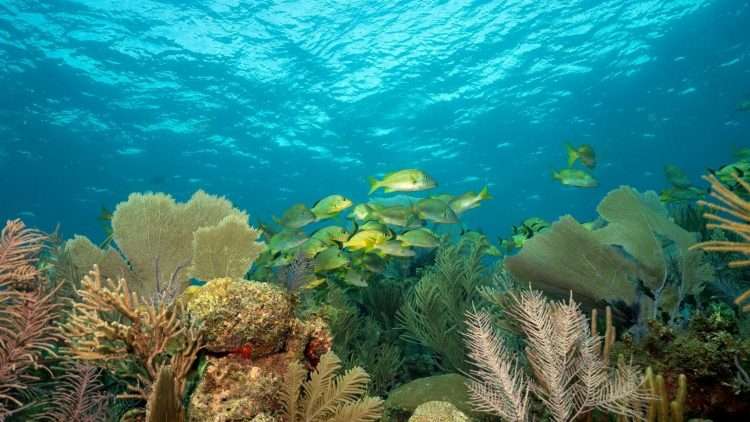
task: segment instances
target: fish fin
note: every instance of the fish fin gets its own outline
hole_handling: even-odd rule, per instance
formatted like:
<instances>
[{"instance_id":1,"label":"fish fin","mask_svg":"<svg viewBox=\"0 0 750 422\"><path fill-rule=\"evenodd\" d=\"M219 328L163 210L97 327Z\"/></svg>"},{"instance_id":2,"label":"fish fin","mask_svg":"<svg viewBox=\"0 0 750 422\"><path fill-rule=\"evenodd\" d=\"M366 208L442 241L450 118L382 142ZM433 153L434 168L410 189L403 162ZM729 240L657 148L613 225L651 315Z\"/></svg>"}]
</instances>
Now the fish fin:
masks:
<instances>
[{"instance_id":1,"label":"fish fin","mask_svg":"<svg viewBox=\"0 0 750 422\"><path fill-rule=\"evenodd\" d=\"M371 176L372 177L368 177L368 182L370 186L370 191L369 189L368 195L370 195L375 192L379 187L380 189L380 184L376 178Z\"/></svg>"},{"instance_id":2,"label":"fish fin","mask_svg":"<svg viewBox=\"0 0 750 422\"><path fill-rule=\"evenodd\" d=\"M577 150L569 143L566 143L567 158L568 168L572 167L575 162L579 157Z\"/></svg>"},{"instance_id":3,"label":"fish fin","mask_svg":"<svg viewBox=\"0 0 750 422\"><path fill-rule=\"evenodd\" d=\"M493 198L490 194L487 185L485 185L479 194L479 198L482 200L486 200L493 199Z\"/></svg>"}]
</instances>

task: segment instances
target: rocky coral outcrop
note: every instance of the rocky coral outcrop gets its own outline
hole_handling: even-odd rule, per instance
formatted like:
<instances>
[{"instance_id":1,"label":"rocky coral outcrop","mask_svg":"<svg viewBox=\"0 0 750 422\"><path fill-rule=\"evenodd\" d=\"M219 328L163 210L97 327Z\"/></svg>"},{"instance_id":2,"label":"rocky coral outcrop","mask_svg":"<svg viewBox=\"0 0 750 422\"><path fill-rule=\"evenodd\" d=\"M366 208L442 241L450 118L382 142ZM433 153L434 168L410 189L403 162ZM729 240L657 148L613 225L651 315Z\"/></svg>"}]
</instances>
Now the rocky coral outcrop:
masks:
<instances>
[{"instance_id":1,"label":"rocky coral outcrop","mask_svg":"<svg viewBox=\"0 0 750 422\"><path fill-rule=\"evenodd\" d=\"M228 278L220 278L210 281L202 287L191 287L186 290L184 297L187 309L191 316L202 323L206 342L206 349L211 352L231 352L245 346L252 350L251 357L256 358L279 352L283 347L291 325L292 317L292 307L287 293L277 286L267 283Z\"/></svg>"},{"instance_id":2,"label":"rocky coral outcrop","mask_svg":"<svg viewBox=\"0 0 750 422\"><path fill-rule=\"evenodd\" d=\"M314 367L322 355L330 350L332 339L327 326L321 318L303 322L293 316L290 298L284 290L270 284L236 279L223 278L214 280L201 287L189 288L182 298L190 315L203 322L209 351L205 371L190 400L189 413L191 420L206 422L267 420L280 410L280 392L287 369L291 362L303 362L310 368Z\"/></svg>"},{"instance_id":3,"label":"rocky coral outcrop","mask_svg":"<svg viewBox=\"0 0 750 422\"><path fill-rule=\"evenodd\" d=\"M429 402L438 401L450 403L462 412L470 413L472 410L466 385L466 378L457 374L446 374L417 379L401 386L391 392L385 402L386 414L397 420L406 420L405 416L413 414L420 405Z\"/></svg>"},{"instance_id":4,"label":"rocky coral outcrop","mask_svg":"<svg viewBox=\"0 0 750 422\"><path fill-rule=\"evenodd\" d=\"M430 401L419 405L407 422L468 422L472 420L459 410L451 403L440 401Z\"/></svg>"}]
</instances>

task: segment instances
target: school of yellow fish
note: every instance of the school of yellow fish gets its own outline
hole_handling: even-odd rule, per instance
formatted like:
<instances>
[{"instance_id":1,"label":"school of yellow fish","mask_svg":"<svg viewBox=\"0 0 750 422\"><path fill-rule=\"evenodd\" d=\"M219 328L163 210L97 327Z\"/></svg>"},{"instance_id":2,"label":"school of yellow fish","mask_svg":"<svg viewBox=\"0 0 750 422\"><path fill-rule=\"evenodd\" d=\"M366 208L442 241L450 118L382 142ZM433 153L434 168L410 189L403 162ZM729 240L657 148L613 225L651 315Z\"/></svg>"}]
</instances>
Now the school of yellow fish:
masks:
<instances>
[{"instance_id":1,"label":"school of yellow fish","mask_svg":"<svg viewBox=\"0 0 750 422\"><path fill-rule=\"evenodd\" d=\"M273 218L278 228L261 225L268 247L256 262L256 269L269 271L290 265L295 258L301 256L311 261L315 275L305 287L314 288L334 277L352 286L364 287L373 273L382 273L388 260L415 257L418 249L430 250L437 247L442 239L435 231L438 225L459 223L459 216L492 198L486 186L478 192L468 191L456 196L443 194L418 198L408 197L406 202L390 203L373 200L355 205L351 199L335 194L321 199L309 207L305 204L294 204L278 218ZM381 188L385 193L402 192L421 192L436 188L439 184L430 176L420 169L406 169L386 174L381 180L370 178L370 196ZM489 254L499 253L498 249L491 246L487 240ZM347 209L346 222L339 218ZM476 233L467 233L480 239L483 235ZM307 230L310 226L316 230Z\"/></svg>"}]
</instances>

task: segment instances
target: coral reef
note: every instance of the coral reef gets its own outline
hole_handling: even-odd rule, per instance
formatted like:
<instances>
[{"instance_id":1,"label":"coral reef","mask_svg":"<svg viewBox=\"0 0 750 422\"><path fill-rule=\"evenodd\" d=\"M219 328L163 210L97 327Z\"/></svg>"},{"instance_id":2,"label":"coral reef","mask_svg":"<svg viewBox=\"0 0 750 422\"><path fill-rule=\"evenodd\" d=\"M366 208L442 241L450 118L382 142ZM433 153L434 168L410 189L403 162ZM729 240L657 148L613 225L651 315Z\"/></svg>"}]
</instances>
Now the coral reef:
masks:
<instances>
[{"instance_id":1,"label":"coral reef","mask_svg":"<svg viewBox=\"0 0 750 422\"><path fill-rule=\"evenodd\" d=\"M213 279L201 287L189 287L181 301L185 302L187 312L196 320L201 322L207 349L213 352L229 352L245 345L252 346L252 358L279 352L282 348L293 317L291 302L287 293L279 287L271 284L228 278Z\"/></svg>"},{"instance_id":2,"label":"coral reef","mask_svg":"<svg viewBox=\"0 0 750 422\"><path fill-rule=\"evenodd\" d=\"M197 326L189 321L183 320L181 305L176 302L149 303L130 290L127 281L121 277L117 282L110 279L103 281L99 268L95 267L81 282L82 287L77 291L81 299L74 304L65 329L72 353L78 359L108 368L119 376L128 381L128 392L119 395L120 398L148 399L151 387L157 378L163 365L169 365L174 375L175 388L180 398L184 393L185 379L203 345L202 337Z\"/></svg>"}]
</instances>

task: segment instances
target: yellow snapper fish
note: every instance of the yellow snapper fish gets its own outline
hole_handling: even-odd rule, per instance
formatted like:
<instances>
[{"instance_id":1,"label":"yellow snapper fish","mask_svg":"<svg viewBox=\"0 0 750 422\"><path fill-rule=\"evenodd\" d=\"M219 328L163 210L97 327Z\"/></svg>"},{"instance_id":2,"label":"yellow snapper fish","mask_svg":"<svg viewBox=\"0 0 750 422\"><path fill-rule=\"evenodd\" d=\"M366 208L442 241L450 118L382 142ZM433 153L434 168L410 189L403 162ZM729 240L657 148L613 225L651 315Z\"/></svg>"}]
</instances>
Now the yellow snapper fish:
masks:
<instances>
[{"instance_id":1,"label":"yellow snapper fish","mask_svg":"<svg viewBox=\"0 0 750 422\"><path fill-rule=\"evenodd\" d=\"M325 243L328 244L335 242L341 243L345 242L350 238L350 234L347 230L340 226L336 226L335 225L321 228L312 234L312 238L320 240Z\"/></svg>"},{"instance_id":2,"label":"yellow snapper fish","mask_svg":"<svg viewBox=\"0 0 750 422\"><path fill-rule=\"evenodd\" d=\"M292 229L298 229L303 227L316 221L315 215L303 204L295 204L286 211L280 219L273 219L281 226Z\"/></svg>"},{"instance_id":3,"label":"yellow snapper fish","mask_svg":"<svg viewBox=\"0 0 750 422\"><path fill-rule=\"evenodd\" d=\"M357 287L367 287L368 285L362 272L353 269L349 269L344 277L344 282L350 285Z\"/></svg>"},{"instance_id":4,"label":"yellow snapper fish","mask_svg":"<svg viewBox=\"0 0 750 422\"><path fill-rule=\"evenodd\" d=\"M389 240L375 245L374 249L386 255L400 257L412 257L416 255L414 251L404 246L401 241L395 240Z\"/></svg>"},{"instance_id":5,"label":"yellow snapper fish","mask_svg":"<svg viewBox=\"0 0 750 422\"><path fill-rule=\"evenodd\" d=\"M376 220L371 220L362 224L358 229L360 231L372 230L379 231L385 234L388 239L392 238L392 233L388 226L381 222Z\"/></svg>"},{"instance_id":6,"label":"yellow snapper fish","mask_svg":"<svg viewBox=\"0 0 750 422\"><path fill-rule=\"evenodd\" d=\"M692 186L685 189L674 187L664 190L659 193L659 199L664 203L669 203L692 202L702 199L706 196L707 192L696 187Z\"/></svg>"},{"instance_id":7,"label":"yellow snapper fish","mask_svg":"<svg viewBox=\"0 0 750 422\"><path fill-rule=\"evenodd\" d=\"M291 230L283 230L270 238L269 243L269 248L273 251L285 251L299 246L304 243L307 239L306 235L303 232Z\"/></svg>"},{"instance_id":8,"label":"yellow snapper fish","mask_svg":"<svg viewBox=\"0 0 750 422\"><path fill-rule=\"evenodd\" d=\"M596 165L596 158L594 150L592 146L587 144L584 144L577 148L572 146L572 145L568 143L564 146L566 146L568 166L570 168L578 160L588 168L593 169Z\"/></svg>"},{"instance_id":9,"label":"yellow snapper fish","mask_svg":"<svg viewBox=\"0 0 750 422\"><path fill-rule=\"evenodd\" d=\"M436 223L445 224L453 224L458 223L458 219L455 212L454 212L449 205L442 201L432 198L426 198L417 202L415 206L419 218L429 220Z\"/></svg>"},{"instance_id":10,"label":"yellow snapper fish","mask_svg":"<svg viewBox=\"0 0 750 422\"><path fill-rule=\"evenodd\" d=\"M334 194L335 195L330 195L320 200L314 204L311 210L317 220L320 220L334 217L344 210L352 206L352 201L342 195Z\"/></svg>"},{"instance_id":11,"label":"yellow snapper fish","mask_svg":"<svg viewBox=\"0 0 750 422\"><path fill-rule=\"evenodd\" d=\"M671 164L667 164L669 165L665 165L664 170L665 175L670 184L679 189L687 189L692 185L688 177L683 170L676 166Z\"/></svg>"},{"instance_id":12,"label":"yellow snapper fish","mask_svg":"<svg viewBox=\"0 0 750 422\"><path fill-rule=\"evenodd\" d=\"M299 248L299 252L306 258L312 258L322 251L326 249L329 245L329 244L318 238L311 237L304 242Z\"/></svg>"},{"instance_id":13,"label":"yellow snapper fish","mask_svg":"<svg viewBox=\"0 0 750 422\"><path fill-rule=\"evenodd\" d=\"M396 239L402 242L403 245L408 247L433 248L439 246L440 240L437 235L427 228L421 228L417 229L411 230L397 236Z\"/></svg>"},{"instance_id":14,"label":"yellow snapper fish","mask_svg":"<svg viewBox=\"0 0 750 422\"><path fill-rule=\"evenodd\" d=\"M420 223L412 208L404 205L384 206L376 204L372 204L371 207L372 211L371 215L383 223L403 227L418 227Z\"/></svg>"},{"instance_id":15,"label":"yellow snapper fish","mask_svg":"<svg viewBox=\"0 0 750 422\"><path fill-rule=\"evenodd\" d=\"M366 230L364 231L359 231L343 244L343 248L351 250L368 250L373 248L374 246L387 240L387 238L385 234L379 231L371 230Z\"/></svg>"},{"instance_id":16,"label":"yellow snapper fish","mask_svg":"<svg viewBox=\"0 0 750 422\"><path fill-rule=\"evenodd\" d=\"M583 188L594 188L598 186L597 180L591 175L582 170L570 169L564 169L553 172L553 178L559 181L564 185Z\"/></svg>"},{"instance_id":17,"label":"yellow snapper fish","mask_svg":"<svg viewBox=\"0 0 750 422\"><path fill-rule=\"evenodd\" d=\"M737 110L740 111L750 111L750 99L746 99L738 103Z\"/></svg>"},{"instance_id":18,"label":"yellow snapper fish","mask_svg":"<svg viewBox=\"0 0 750 422\"><path fill-rule=\"evenodd\" d=\"M478 207L482 201L492 199L492 197L489 193L487 185L478 193L470 191L460 195L447 202L456 215L459 215L468 210Z\"/></svg>"},{"instance_id":19,"label":"yellow snapper fish","mask_svg":"<svg viewBox=\"0 0 750 422\"><path fill-rule=\"evenodd\" d=\"M432 198L440 200L446 203L450 203L454 198L457 198L453 195L449 194L438 194L440 195L435 195L431 196Z\"/></svg>"},{"instance_id":20,"label":"yellow snapper fish","mask_svg":"<svg viewBox=\"0 0 750 422\"><path fill-rule=\"evenodd\" d=\"M732 174L737 175L739 178L747 180L747 176L750 176L750 162L744 161L740 161L720 167L717 171L708 169L710 173L715 175L723 184L734 187L737 183Z\"/></svg>"},{"instance_id":21,"label":"yellow snapper fish","mask_svg":"<svg viewBox=\"0 0 750 422\"><path fill-rule=\"evenodd\" d=\"M381 188L383 188L385 193L396 192L408 192L421 191L433 188L437 186L435 180L424 172L417 169L406 169L386 174L382 180L378 180L373 177L369 177L370 188L369 195Z\"/></svg>"},{"instance_id":22,"label":"yellow snapper fish","mask_svg":"<svg viewBox=\"0 0 750 422\"><path fill-rule=\"evenodd\" d=\"M340 268L348 264L349 262L348 258L343 253L343 252L333 245L324 250L317 255L314 260L314 266L315 272L321 272L328 271Z\"/></svg>"},{"instance_id":23,"label":"yellow snapper fish","mask_svg":"<svg viewBox=\"0 0 750 422\"><path fill-rule=\"evenodd\" d=\"M385 269L385 263L384 259L380 256L376 254L372 253L365 253L358 261L362 267L374 273L382 273Z\"/></svg>"},{"instance_id":24,"label":"yellow snapper fish","mask_svg":"<svg viewBox=\"0 0 750 422\"><path fill-rule=\"evenodd\" d=\"M354 206L353 210L348 214L347 218L348 218L360 221L364 221L370 219L373 211L371 207L367 204L359 204Z\"/></svg>"}]
</instances>

